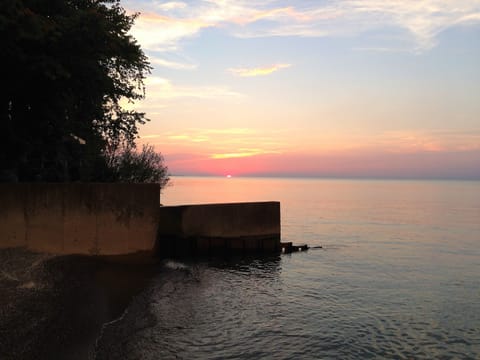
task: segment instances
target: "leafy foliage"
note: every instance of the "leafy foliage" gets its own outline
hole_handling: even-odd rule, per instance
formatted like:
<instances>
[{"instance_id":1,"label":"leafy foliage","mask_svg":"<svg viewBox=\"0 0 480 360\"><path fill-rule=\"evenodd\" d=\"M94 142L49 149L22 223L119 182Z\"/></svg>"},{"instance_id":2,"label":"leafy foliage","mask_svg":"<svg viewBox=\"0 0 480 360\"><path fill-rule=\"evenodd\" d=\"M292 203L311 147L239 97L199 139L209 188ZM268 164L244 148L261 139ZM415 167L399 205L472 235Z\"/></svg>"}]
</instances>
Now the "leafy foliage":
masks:
<instances>
[{"instance_id":1,"label":"leafy foliage","mask_svg":"<svg viewBox=\"0 0 480 360\"><path fill-rule=\"evenodd\" d=\"M144 80L150 69L147 58L134 38L128 33L137 15L127 15L118 0L8 0L0 8L0 33L3 40L1 76L4 84L0 94L0 173L6 178L22 181L105 181L111 179L108 153L113 153L120 147L133 149L139 125L147 121L144 113L122 109L121 99L132 101L144 98Z\"/></svg>"},{"instance_id":2,"label":"leafy foliage","mask_svg":"<svg viewBox=\"0 0 480 360\"><path fill-rule=\"evenodd\" d=\"M168 169L164 164L164 160L161 154L155 152L154 147L145 144L140 152L131 147L127 147L118 151L111 156L109 160L109 169L111 169L113 178L117 181L121 182L136 183L159 183L162 189L169 183Z\"/></svg>"}]
</instances>

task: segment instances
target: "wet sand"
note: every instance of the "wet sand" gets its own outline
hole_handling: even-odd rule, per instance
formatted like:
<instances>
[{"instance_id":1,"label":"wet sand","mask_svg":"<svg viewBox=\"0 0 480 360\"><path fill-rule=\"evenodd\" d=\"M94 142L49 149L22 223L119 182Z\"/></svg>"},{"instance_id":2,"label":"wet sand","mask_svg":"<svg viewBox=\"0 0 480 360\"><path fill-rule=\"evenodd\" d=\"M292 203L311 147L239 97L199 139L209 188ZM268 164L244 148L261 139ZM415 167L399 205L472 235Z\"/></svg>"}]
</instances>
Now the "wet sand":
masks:
<instances>
[{"instance_id":1,"label":"wet sand","mask_svg":"<svg viewBox=\"0 0 480 360\"><path fill-rule=\"evenodd\" d=\"M85 359L102 358L96 355L96 344L102 332L103 325L120 317L135 296L139 294L147 285L152 277L159 271L156 262L149 258L124 256L120 257L58 256L34 253L18 248L0 250L0 359Z\"/></svg>"}]
</instances>

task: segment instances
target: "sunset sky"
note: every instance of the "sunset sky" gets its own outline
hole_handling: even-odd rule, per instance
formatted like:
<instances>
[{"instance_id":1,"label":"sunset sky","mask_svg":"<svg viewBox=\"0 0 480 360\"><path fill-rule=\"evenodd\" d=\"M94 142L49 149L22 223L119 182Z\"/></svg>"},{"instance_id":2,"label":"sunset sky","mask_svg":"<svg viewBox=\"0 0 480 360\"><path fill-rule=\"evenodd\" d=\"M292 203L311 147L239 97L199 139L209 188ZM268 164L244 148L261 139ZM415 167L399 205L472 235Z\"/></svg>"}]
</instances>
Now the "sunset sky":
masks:
<instances>
[{"instance_id":1,"label":"sunset sky","mask_svg":"<svg viewBox=\"0 0 480 360\"><path fill-rule=\"evenodd\" d=\"M395 0L243 1L223 0L165 2L129 0L122 3L128 11L141 13L132 32L148 55L154 69L147 81L146 100L132 106L146 112L151 121L140 128L140 143L149 143L162 152L172 174L230 175L234 176L261 175L432 178L461 178L480 179L480 0Z\"/></svg>"}]
</instances>

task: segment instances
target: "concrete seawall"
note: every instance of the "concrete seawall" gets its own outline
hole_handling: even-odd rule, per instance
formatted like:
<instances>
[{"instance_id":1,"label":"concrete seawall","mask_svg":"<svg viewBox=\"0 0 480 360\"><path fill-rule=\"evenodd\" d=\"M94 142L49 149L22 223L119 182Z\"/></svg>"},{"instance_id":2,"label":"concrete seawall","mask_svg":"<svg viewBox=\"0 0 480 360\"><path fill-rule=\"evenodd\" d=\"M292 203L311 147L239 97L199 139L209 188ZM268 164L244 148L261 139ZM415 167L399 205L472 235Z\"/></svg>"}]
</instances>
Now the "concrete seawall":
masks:
<instances>
[{"instance_id":1,"label":"concrete seawall","mask_svg":"<svg viewBox=\"0 0 480 360\"><path fill-rule=\"evenodd\" d=\"M270 252L280 250L280 237L281 233L280 216L280 202L254 202L252 203L240 203L170 206L164 206L160 208L159 225L157 244L157 253L161 255L197 253L225 252L257 252L261 251Z\"/></svg>"},{"instance_id":2,"label":"concrete seawall","mask_svg":"<svg viewBox=\"0 0 480 360\"><path fill-rule=\"evenodd\" d=\"M62 254L121 255L144 251L163 256L219 252L231 253L280 251L280 202L268 202L167 206L159 206L160 190L158 184L58 184L32 183L28 184L0 184L0 248L22 247L35 251Z\"/></svg>"},{"instance_id":3,"label":"concrete seawall","mask_svg":"<svg viewBox=\"0 0 480 360\"><path fill-rule=\"evenodd\" d=\"M153 249L156 239L158 224L160 189L157 184L103 184L99 183L79 184L50 184L38 183L24 184L0 184L0 248L15 247L24 247L36 251L63 254L90 254L113 255L124 254Z\"/></svg>"}]
</instances>

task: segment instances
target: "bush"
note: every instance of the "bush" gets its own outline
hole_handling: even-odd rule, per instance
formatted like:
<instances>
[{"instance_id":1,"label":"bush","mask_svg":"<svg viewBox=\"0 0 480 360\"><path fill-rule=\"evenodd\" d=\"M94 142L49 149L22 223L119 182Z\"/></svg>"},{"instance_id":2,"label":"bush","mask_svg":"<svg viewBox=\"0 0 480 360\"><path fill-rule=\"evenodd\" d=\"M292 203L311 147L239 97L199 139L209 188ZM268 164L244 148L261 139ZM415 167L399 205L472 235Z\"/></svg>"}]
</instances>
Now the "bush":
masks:
<instances>
[{"instance_id":1,"label":"bush","mask_svg":"<svg viewBox=\"0 0 480 360\"><path fill-rule=\"evenodd\" d=\"M163 156L155 151L152 145L143 145L142 150L137 152L135 148L128 146L112 154L108 162L108 166L114 182L137 183L159 183L162 190L168 184L170 180L168 172L168 167L165 165Z\"/></svg>"}]
</instances>

